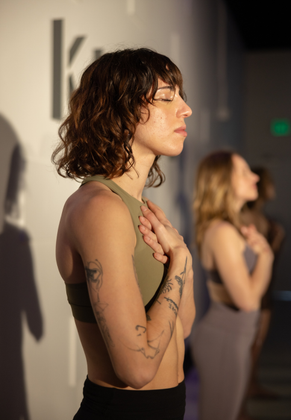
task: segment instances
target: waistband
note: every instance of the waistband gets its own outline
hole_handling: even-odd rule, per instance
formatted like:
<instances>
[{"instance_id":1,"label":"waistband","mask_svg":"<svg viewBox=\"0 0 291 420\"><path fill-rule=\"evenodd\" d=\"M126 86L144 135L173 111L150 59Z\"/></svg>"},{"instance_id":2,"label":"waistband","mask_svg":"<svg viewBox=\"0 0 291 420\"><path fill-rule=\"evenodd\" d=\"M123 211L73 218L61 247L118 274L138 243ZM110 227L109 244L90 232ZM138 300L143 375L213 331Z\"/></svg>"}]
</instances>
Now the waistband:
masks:
<instances>
[{"instance_id":1,"label":"waistband","mask_svg":"<svg viewBox=\"0 0 291 420\"><path fill-rule=\"evenodd\" d=\"M115 418L127 420L146 419L156 420L167 419L182 419L184 414L186 397L185 382L181 382L177 387L164 389L150 390L126 390L115 388L102 387L94 383L87 378L85 381L83 391L84 397L81 406L91 413L102 413L102 415L108 415L108 418Z\"/></svg>"}]
</instances>

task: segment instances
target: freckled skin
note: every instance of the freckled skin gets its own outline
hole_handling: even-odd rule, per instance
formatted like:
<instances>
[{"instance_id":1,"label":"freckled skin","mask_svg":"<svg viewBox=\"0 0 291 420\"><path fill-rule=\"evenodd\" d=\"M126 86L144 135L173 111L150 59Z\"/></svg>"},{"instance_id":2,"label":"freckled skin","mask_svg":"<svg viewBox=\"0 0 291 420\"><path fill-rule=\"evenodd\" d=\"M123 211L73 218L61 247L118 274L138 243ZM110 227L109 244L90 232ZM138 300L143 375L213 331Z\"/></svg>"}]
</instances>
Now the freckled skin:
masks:
<instances>
[{"instance_id":1,"label":"freckled skin","mask_svg":"<svg viewBox=\"0 0 291 420\"><path fill-rule=\"evenodd\" d=\"M180 127L185 125L184 119L193 114L191 109L180 96L178 87L174 93L170 88L166 88L168 85L162 81L159 81L159 87L152 104L149 104L150 119L146 122L148 113L144 112L144 122L140 122L137 126L134 138L133 146L135 158L143 151L148 150L151 156L163 155L168 156L175 156L180 154L183 148L185 137L180 133L174 132Z\"/></svg>"}]
</instances>

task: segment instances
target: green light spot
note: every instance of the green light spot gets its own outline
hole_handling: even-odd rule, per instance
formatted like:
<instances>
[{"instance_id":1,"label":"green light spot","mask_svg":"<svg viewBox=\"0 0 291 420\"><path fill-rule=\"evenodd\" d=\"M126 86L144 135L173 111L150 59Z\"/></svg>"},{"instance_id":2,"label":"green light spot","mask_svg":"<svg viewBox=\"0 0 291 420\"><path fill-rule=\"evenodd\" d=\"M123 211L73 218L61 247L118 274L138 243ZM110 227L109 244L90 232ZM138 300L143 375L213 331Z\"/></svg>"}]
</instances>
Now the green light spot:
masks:
<instances>
[{"instance_id":1,"label":"green light spot","mask_svg":"<svg viewBox=\"0 0 291 420\"><path fill-rule=\"evenodd\" d=\"M287 119L275 119L271 121L271 133L275 136L286 136L290 134L291 132L290 121Z\"/></svg>"}]
</instances>

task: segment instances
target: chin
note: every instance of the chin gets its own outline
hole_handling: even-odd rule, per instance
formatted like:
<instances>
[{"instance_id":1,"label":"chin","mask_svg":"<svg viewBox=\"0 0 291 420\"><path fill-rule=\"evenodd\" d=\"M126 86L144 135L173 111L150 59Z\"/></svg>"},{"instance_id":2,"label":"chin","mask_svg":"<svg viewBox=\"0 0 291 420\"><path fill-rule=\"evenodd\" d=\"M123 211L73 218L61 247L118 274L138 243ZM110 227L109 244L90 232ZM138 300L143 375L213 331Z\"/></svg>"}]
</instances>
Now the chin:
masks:
<instances>
[{"instance_id":1,"label":"chin","mask_svg":"<svg viewBox=\"0 0 291 420\"><path fill-rule=\"evenodd\" d=\"M248 197L247 201L255 201L258 197L258 193L256 190L253 194Z\"/></svg>"},{"instance_id":2,"label":"chin","mask_svg":"<svg viewBox=\"0 0 291 420\"><path fill-rule=\"evenodd\" d=\"M165 153L166 156L173 157L180 155L182 152L184 147L184 143L180 145L179 146L178 148L177 146L172 148L172 149L167 152L169 153Z\"/></svg>"}]
</instances>

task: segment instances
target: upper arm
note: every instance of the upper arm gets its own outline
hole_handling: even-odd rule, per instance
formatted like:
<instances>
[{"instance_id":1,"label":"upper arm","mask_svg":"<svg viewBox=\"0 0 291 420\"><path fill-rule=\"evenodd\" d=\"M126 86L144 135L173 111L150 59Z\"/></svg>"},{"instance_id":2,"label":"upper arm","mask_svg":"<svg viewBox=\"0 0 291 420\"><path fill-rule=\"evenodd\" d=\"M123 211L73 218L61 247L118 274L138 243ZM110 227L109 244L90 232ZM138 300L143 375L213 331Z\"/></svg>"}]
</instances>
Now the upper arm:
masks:
<instances>
[{"instance_id":1,"label":"upper arm","mask_svg":"<svg viewBox=\"0 0 291 420\"><path fill-rule=\"evenodd\" d=\"M215 229L211 239L211 248L216 268L220 275L225 286L236 305L241 308L244 309L250 297L250 277L243 254L243 246L242 241L238 233L234 227L227 223L223 223Z\"/></svg>"},{"instance_id":2,"label":"upper arm","mask_svg":"<svg viewBox=\"0 0 291 420\"><path fill-rule=\"evenodd\" d=\"M74 213L71 218L71 233L73 242L82 259L85 270L89 293L91 302L97 322L102 334L114 366L120 362L124 362L128 356L128 351L136 338L136 325L146 326L146 318L141 296L135 275L132 257L134 253L136 238L130 213L124 203L117 197L112 197L105 194L100 197L95 197Z\"/></svg>"}]
</instances>

